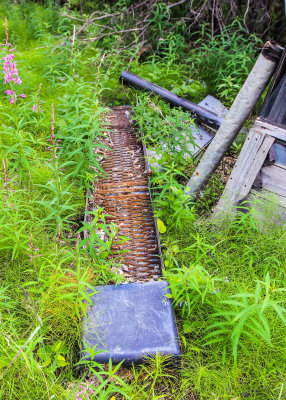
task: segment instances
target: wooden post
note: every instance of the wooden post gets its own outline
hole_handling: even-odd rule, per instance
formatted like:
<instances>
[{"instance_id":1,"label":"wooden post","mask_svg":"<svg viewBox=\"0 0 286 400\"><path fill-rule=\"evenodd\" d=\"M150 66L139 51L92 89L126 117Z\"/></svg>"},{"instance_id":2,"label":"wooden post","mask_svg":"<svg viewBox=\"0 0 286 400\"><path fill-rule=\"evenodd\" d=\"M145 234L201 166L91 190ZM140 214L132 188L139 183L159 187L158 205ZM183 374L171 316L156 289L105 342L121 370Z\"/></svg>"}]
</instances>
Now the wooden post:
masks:
<instances>
[{"instance_id":1,"label":"wooden post","mask_svg":"<svg viewBox=\"0 0 286 400\"><path fill-rule=\"evenodd\" d=\"M282 198L277 203L285 203L286 191L286 167L273 164L264 167L264 163L271 147L277 139L286 143L286 129L257 119L246 140L221 197L215 209L215 216L225 216L234 212L237 206L243 201L249 198L249 193L254 193L252 186L259 172L261 172L262 188L264 196L268 191L270 195L280 196Z\"/></svg>"}]
</instances>

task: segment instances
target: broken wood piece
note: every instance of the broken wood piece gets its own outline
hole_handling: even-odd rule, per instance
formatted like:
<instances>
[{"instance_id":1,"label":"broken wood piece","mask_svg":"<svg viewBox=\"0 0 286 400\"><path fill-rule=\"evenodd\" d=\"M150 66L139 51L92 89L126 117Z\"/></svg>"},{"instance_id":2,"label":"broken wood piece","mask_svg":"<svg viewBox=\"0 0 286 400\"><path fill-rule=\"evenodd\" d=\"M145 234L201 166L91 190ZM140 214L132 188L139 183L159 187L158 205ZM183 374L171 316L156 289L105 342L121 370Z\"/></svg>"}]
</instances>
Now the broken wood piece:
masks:
<instances>
[{"instance_id":1,"label":"broken wood piece","mask_svg":"<svg viewBox=\"0 0 286 400\"><path fill-rule=\"evenodd\" d=\"M271 147L275 140L272 136L267 135L254 125L254 126L249 133L228 181L222 196L219 201L215 209L215 213L226 214L233 212L233 207L237 206L248 194L264 162Z\"/></svg>"},{"instance_id":2,"label":"broken wood piece","mask_svg":"<svg viewBox=\"0 0 286 400\"><path fill-rule=\"evenodd\" d=\"M279 213L279 218L286 219L286 127L279 126L257 119L246 140L221 197L215 209L215 216L223 217L230 215L236 211L238 206L243 202L243 205L247 207L257 202L256 208L266 215L270 212L265 213L267 207L273 209L276 207L278 211L275 211L276 217ZM270 161L268 156L270 151L274 151ZM266 207L262 207L262 202L265 202ZM256 202L257 198L260 201Z\"/></svg>"}]
</instances>

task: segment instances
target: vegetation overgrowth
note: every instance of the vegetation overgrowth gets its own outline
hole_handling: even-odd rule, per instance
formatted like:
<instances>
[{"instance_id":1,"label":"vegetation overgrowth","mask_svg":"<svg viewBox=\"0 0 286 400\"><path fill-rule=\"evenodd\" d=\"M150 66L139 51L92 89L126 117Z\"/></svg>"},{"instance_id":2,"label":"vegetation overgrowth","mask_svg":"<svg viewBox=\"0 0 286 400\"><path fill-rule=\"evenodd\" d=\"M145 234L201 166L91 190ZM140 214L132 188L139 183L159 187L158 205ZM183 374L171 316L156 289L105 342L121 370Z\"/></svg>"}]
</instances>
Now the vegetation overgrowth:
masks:
<instances>
[{"instance_id":1,"label":"vegetation overgrowth","mask_svg":"<svg viewBox=\"0 0 286 400\"><path fill-rule=\"evenodd\" d=\"M183 185L195 162L187 151L187 140L192 141L190 130L193 123L188 114L171 108L155 97L122 87L118 81L121 70L125 68L198 103L210 91L229 106L255 61L255 53L261 41L256 35L249 36L238 19L215 37L206 28L195 36L197 42L192 45L173 33L164 34L156 51L143 57L138 46L123 48L121 34L113 35L84 46L75 33L83 17L74 13L72 19L61 15L58 7L52 1L43 6L23 0L17 4L2 2L0 6L0 30L3 73L0 80L0 158L0 319L1 327L0 350L0 399L7 399L230 399L282 399L286 397L285 378L286 341L285 328L286 252L285 227L269 222L262 225L256 217L255 205L249 213L241 213L233 220L217 225L207 217L222 189L220 175L216 174L196 204L186 204ZM85 198L92 181L104 173L100 166L101 133L104 114L108 107L127 103L134 105L134 116L148 146L162 155L158 168L154 169L151 182L156 215L162 221L160 225L166 278L170 282L183 354L181 367L170 365L167 358L158 356L143 366L127 371L120 366L102 366L94 362L80 361L81 322L95 285L121 282L123 278L112 272L113 261L108 258L116 227L106 225L104 209L95 211L93 223L84 226ZM95 231L103 228L109 237L108 242L102 242ZM92 233L87 240L80 235L85 228ZM155 23L160 30L160 16L156 15Z\"/></svg>"}]
</instances>

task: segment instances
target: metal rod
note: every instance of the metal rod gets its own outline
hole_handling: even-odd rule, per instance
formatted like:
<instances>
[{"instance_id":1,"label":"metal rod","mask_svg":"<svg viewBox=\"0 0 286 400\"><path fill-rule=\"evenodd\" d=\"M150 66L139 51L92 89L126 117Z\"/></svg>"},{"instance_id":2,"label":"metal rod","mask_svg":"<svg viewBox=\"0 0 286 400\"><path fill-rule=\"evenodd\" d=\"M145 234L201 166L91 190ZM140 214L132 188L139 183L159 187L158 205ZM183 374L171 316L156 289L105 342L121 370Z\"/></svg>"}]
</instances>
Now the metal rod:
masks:
<instances>
[{"instance_id":1,"label":"metal rod","mask_svg":"<svg viewBox=\"0 0 286 400\"><path fill-rule=\"evenodd\" d=\"M283 49L279 46L271 42L267 42L248 77L242 87L230 109L210 145L204 154L197 168L186 186L186 193L190 195L190 199L194 199L203 187L207 183L240 130L247 119L257 101L262 94L274 72L277 65Z\"/></svg>"},{"instance_id":2,"label":"metal rod","mask_svg":"<svg viewBox=\"0 0 286 400\"><path fill-rule=\"evenodd\" d=\"M127 85L131 85L140 89L150 91L158 95L172 105L177 107L181 107L183 110L190 111L196 119L208 126L217 130L221 124L223 119L216 114L186 99L182 98L171 92L140 77L125 70L121 74L120 81Z\"/></svg>"}]
</instances>

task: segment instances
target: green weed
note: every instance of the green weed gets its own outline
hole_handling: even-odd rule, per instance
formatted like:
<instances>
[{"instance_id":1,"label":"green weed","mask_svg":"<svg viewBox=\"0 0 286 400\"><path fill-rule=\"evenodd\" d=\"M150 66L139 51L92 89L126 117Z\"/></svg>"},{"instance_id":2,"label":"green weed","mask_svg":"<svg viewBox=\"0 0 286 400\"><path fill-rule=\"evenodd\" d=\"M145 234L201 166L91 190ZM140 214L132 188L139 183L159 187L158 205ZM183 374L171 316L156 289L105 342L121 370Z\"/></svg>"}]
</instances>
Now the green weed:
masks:
<instances>
[{"instance_id":1,"label":"green weed","mask_svg":"<svg viewBox=\"0 0 286 400\"><path fill-rule=\"evenodd\" d=\"M157 98L122 87L118 80L121 70L125 68L198 103L210 90L230 105L254 62L254 53L260 42L255 35L248 36L240 23L236 21L220 35L211 37L207 30L201 33L200 39L188 49L182 35L182 27L171 28L164 1L153 6L151 19L153 54L146 52L143 57L139 56L139 41L131 48L122 49L122 37L117 35L87 46L72 34L80 22L60 16L58 7L51 1L42 6L30 1L21 1L17 3L2 2L0 8L1 22L7 15L10 37L22 83L17 94L25 93L26 97L10 103L5 91L14 89L0 80L0 261L0 330L0 397L4 399L74 399L87 393L92 399L228 399L282 399L285 394L285 271L286 266L285 227L268 225L262 230L255 217L255 212L240 214L235 219L216 226L205 218L222 189L219 177L214 177L197 204L189 204L184 193L184 184L195 164L188 146L193 143L190 130L195 121L188 113L173 109ZM181 367L159 354L142 366L124 374L123 366L103 366L80 358L81 323L95 286L120 282L122 278L112 273L113 262L109 258L112 242L119 228L106 223L104 210L96 209L92 223L84 225L85 199L93 181L103 174L100 164L101 135L102 122L107 107L128 103L134 104L134 119L142 133L146 146L162 156L151 177L153 203L158 220L166 269L165 276L171 287L183 353ZM5 27L0 23L1 43L5 42ZM97 233L98 228L105 232L107 240L103 242ZM126 7L131 3L124 1L117 6ZM92 24L85 34L94 33ZM92 7L91 2L86 2L85 7ZM97 348L89 350L94 356Z\"/></svg>"}]
</instances>

